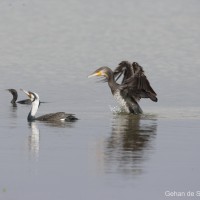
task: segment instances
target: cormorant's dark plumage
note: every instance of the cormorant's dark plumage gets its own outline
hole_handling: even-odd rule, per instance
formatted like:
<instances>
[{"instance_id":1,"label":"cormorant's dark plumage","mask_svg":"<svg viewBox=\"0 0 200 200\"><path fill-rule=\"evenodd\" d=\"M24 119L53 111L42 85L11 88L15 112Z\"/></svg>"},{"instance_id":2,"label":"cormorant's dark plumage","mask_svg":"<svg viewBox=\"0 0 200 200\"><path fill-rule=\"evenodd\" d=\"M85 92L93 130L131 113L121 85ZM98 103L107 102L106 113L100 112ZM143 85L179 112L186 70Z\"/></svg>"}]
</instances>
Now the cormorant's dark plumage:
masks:
<instances>
[{"instance_id":1,"label":"cormorant's dark plumage","mask_svg":"<svg viewBox=\"0 0 200 200\"><path fill-rule=\"evenodd\" d=\"M122 83L126 82L124 81L126 80L132 76L134 75L134 70L131 64L132 63L130 63L127 61L123 61L119 63L118 67L116 67L116 69L114 71L114 76L116 80L117 81L121 76L122 74L123 76L123 78L121 82Z\"/></svg>"},{"instance_id":2,"label":"cormorant's dark plumage","mask_svg":"<svg viewBox=\"0 0 200 200\"><path fill-rule=\"evenodd\" d=\"M6 89L13 95L13 99L11 101L12 104L17 104L15 103L24 104L31 104L31 100L29 99L28 99L17 101L18 95L17 91L14 89Z\"/></svg>"},{"instance_id":3,"label":"cormorant's dark plumage","mask_svg":"<svg viewBox=\"0 0 200 200\"><path fill-rule=\"evenodd\" d=\"M153 101L156 102L158 101L156 92L154 91L149 82L146 76L145 76L143 68L137 63L133 61L132 65L127 65L127 67L126 69L130 68L133 70L128 70L134 73L131 76L128 72L129 78L127 75L126 77L123 81L123 88L129 88L137 97L138 98L149 98ZM123 72L126 73L127 73L127 71Z\"/></svg>"},{"instance_id":4,"label":"cormorant's dark plumage","mask_svg":"<svg viewBox=\"0 0 200 200\"><path fill-rule=\"evenodd\" d=\"M144 74L144 72L141 66L134 62L132 65L128 62L126 61L122 61L117 68L113 72L110 68L106 67L101 67L91 74L89 77L96 76L101 76L105 77L106 82L107 81L112 93L115 98L121 105L123 109L127 112L131 113L138 114L142 113L142 109L140 107L138 103L141 98L149 98L153 101L157 101L156 93L154 91L150 85L150 84L147 78ZM121 84L120 84L116 82L121 75L123 75L123 76Z\"/></svg>"}]
</instances>

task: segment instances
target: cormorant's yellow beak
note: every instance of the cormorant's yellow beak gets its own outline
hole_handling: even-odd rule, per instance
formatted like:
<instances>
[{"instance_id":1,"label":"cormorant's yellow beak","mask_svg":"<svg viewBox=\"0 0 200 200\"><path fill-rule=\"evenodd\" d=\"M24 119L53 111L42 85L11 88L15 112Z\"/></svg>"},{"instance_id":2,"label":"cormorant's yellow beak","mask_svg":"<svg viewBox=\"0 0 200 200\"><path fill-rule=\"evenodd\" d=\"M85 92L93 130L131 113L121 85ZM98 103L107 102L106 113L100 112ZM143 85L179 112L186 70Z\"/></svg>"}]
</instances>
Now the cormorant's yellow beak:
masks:
<instances>
[{"instance_id":1,"label":"cormorant's yellow beak","mask_svg":"<svg viewBox=\"0 0 200 200\"><path fill-rule=\"evenodd\" d=\"M95 72L88 76L88 78L90 78L96 76L103 76L103 75L102 71L97 71L99 72Z\"/></svg>"}]
</instances>

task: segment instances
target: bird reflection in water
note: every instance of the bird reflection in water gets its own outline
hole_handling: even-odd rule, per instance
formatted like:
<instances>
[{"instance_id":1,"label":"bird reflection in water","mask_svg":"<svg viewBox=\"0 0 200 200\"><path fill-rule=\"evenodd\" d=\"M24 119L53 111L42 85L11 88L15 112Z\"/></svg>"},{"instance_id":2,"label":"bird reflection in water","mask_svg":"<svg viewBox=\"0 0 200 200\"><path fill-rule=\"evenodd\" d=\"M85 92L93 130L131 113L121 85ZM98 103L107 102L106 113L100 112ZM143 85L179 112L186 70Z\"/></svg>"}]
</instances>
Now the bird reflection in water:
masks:
<instances>
[{"instance_id":1,"label":"bird reflection in water","mask_svg":"<svg viewBox=\"0 0 200 200\"><path fill-rule=\"evenodd\" d=\"M17 116L17 104L11 104L10 109L10 117L12 118L16 118Z\"/></svg>"},{"instance_id":2,"label":"bird reflection in water","mask_svg":"<svg viewBox=\"0 0 200 200\"><path fill-rule=\"evenodd\" d=\"M134 175L143 173L143 162L148 159L154 149L153 140L155 139L157 127L156 117L149 115L138 115L118 114L114 114L113 116L111 136L107 140L105 146L105 158L106 172L115 173L116 171L121 173L132 174Z\"/></svg>"},{"instance_id":3,"label":"bird reflection in water","mask_svg":"<svg viewBox=\"0 0 200 200\"><path fill-rule=\"evenodd\" d=\"M73 128L74 126L75 125L71 122L61 121L56 121L50 122L46 121L48 122L43 122L42 124L50 127L63 128Z\"/></svg>"},{"instance_id":4,"label":"bird reflection in water","mask_svg":"<svg viewBox=\"0 0 200 200\"><path fill-rule=\"evenodd\" d=\"M40 137L40 133L38 128L36 122L30 122L29 125L31 129L31 134L28 139L28 143L30 152L32 156L33 156L35 160L38 160L39 156L39 149Z\"/></svg>"}]
</instances>

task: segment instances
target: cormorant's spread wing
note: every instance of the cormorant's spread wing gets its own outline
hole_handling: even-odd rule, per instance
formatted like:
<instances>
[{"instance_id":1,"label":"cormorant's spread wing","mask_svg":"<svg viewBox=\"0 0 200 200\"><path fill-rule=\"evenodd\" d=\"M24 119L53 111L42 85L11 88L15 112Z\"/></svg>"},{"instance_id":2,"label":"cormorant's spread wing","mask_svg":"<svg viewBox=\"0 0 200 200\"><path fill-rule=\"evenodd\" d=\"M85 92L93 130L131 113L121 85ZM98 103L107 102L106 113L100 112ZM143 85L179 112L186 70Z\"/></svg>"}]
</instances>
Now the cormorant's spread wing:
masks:
<instances>
[{"instance_id":1,"label":"cormorant's spread wing","mask_svg":"<svg viewBox=\"0 0 200 200\"><path fill-rule=\"evenodd\" d=\"M157 101L157 95L156 93L151 86L147 78L144 74L145 73L136 73L136 74L128 79L125 80L124 84L121 85L121 89L127 89L130 96L133 96L138 99L143 98L149 98L153 101Z\"/></svg>"},{"instance_id":2,"label":"cormorant's spread wing","mask_svg":"<svg viewBox=\"0 0 200 200\"><path fill-rule=\"evenodd\" d=\"M128 79L132 76L134 75L134 73L133 69L131 65L128 61L121 61L123 62L119 63L118 67L116 67L116 69L114 71L114 75L116 82L123 74L123 78L121 84L122 84Z\"/></svg>"}]
</instances>

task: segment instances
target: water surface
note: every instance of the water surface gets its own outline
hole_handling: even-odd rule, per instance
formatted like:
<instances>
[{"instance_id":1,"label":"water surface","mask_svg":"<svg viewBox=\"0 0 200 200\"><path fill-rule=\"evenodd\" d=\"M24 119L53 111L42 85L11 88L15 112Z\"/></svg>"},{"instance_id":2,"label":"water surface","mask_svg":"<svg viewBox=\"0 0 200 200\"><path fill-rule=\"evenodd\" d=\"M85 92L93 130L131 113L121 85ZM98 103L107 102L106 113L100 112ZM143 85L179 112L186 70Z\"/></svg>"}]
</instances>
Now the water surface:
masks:
<instances>
[{"instance_id":1,"label":"water surface","mask_svg":"<svg viewBox=\"0 0 200 200\"><path fill-rule=\"evenodd\" d=\"M165 196L165 191L194 192L199 191L199 171L200 167L199 152L199 128L200 110L199 106L200 96L198 90L200 82L200 76L198 72L200 61L199 55L200 49L199 41L200 27L199 1L176 0L164 1L153 0L147 1L95 1L47 1L8 0L0 2L0 52L1 62L0 97L1 101L0 108L0 199L6 200L45 199L96 199L117 200L134 198L140 200L147 199L177 199L177 197L169 197ZM122 60L136 61L143 66L152 86L158 94L158 104L147 100L142 100L140 104L144 112L143 116L136 116L112 112L116 104L106 83L99 83L94 79L87 79L88 75L100 66L107 65L113 69ZM63 111L74 113L80 120L74 123L57 124L36 122L30 123L26 121L30 106L20 105L14 107L10 104L11 96L5 89L14 88L19 91L19 99L26 99L25 95L18 90L21 88L37 92L40 96L41 101L49 102L40 106L38 115L52 112ZM196 195L190 199L199 199ZM183 196L179 199L189 199Z\"/></svg>"}]
</instances>

